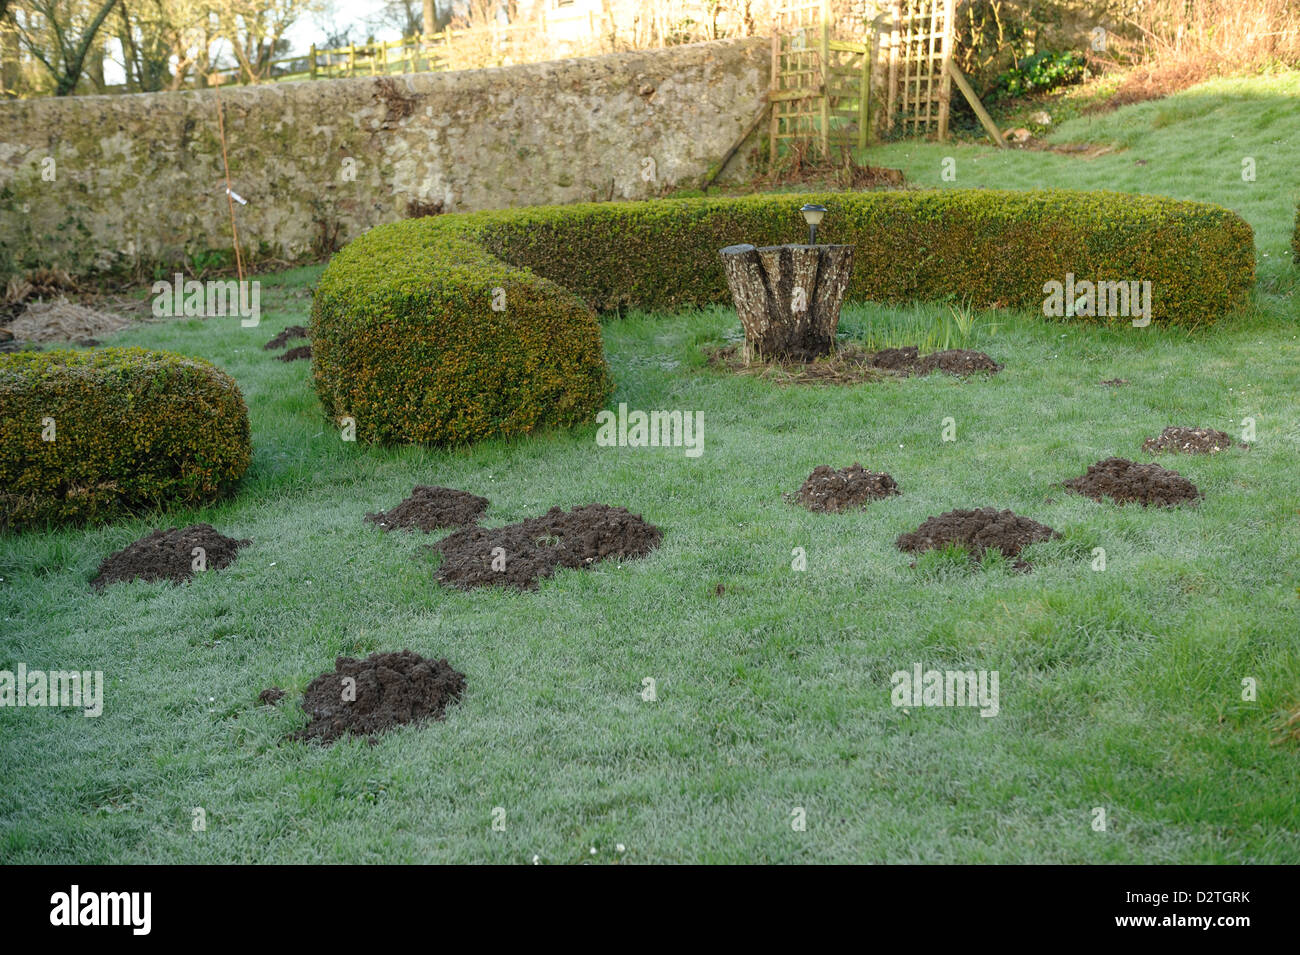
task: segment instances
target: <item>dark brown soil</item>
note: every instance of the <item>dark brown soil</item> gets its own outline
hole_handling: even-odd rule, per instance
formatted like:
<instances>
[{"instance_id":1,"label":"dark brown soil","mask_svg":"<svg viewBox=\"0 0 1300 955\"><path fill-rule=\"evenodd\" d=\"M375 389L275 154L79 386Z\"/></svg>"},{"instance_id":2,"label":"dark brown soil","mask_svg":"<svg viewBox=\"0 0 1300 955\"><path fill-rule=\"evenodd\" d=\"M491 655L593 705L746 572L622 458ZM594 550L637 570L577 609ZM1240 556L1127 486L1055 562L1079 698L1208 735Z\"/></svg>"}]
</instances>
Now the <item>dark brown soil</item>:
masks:
<instances>
[{"instance_id":1,"label":"dark brown soil","mask_svg":"<svg viewBox=\"0 0 1300 955\"><path fill-rule=\"evenodd\" d=\"M787 497L790 501L801 505L812 511L835 513L850 509L865 507L870 501L900 494L898 486L889 474L868 471L856 462L851 466L836 471L826 465L816 467L796 494Z\"/></svg>"},{"instance_id":2,"label":"dark brown soil","mask_svg":"<svg viewBox=\"0 0 1300 955\"><path fill-rule=\"evenodd\" d=\"M417 529L428 532L442 528L459 527L476 524L489 505L489 500L464 491L436 486L415 486L411 495L389 511L365 514L365 520L377 525L386 531L397 529Z\"/></svg>"},{"instance_id":3,"label":"dark brown soil","mask_svg":"<svg viewBox=\"0 0 1300 955\"><path fill-rule=\"evenodd\" d=\"M287 362L299 360L310 360L312 356L311 346L306 345L290 349L281 354L276 356L276 360Z\"/></svg>"},{"instance_id":4,"label":"dark brown soil","mask_svg":"<svg viewBox=\"0 0 1300 955\"><path fill-rule=\"evenodd\" d=\"M987 550L996 550L1009 558L1016 558L1024 547L1061 536L1054 529L1008 510L999 511L993 507L967 510L959 509L926 520L913 532L902 534L896 539L896 546L901 550L914 553L956 545L965 549L979 561ZM1027 562L1016 560L1015 567L1028 570Z\"/></svg>"},{"instance_id":5,"label":"dark brown soil","mask_svg":"<svg viewBox=\"0 0 1300 955\"><path fill-rule=\"evenodd\" d=\"M1212 429L1171 426L1165 428L1158 437L1146 439L1141 447L1143 451L1150 454L1164 452L1212 454L1230 448L1233 443L1231 436L1222 431Z\"/></svg>"},{"instance_id":6,"label":"dark brown soil","mask_svg":"<svg viewBox=\"0 0 1300 955\"><path fill-rule=\"evenodd\" d=\"M735 344L706 350L708 365L721 370L764 378L777 384L814 384L849 385L885 379L888 375L870 364L871 354L856 346L844 346L832 355L810 361L766 360L752 357L746 360L743 345Z\"/></svg>"},{"instance_id":7,"label":"dark brown soil","mask_svg":"<svg viewBox=\"0 0 1300 955\"><path fill-rule=\"evenodd\" d=\"M106 558L101 564L91 586L101 590L109 584L139 579L147 581L169 580L180 583L195 577L193 549L204 548L207 571L221 569L234 561L239 549L250 544L251 540L237 540L223 535L207 524L196 524L183 528L156 530Z\"/></svg>"},{"instance_id":8,"label":"dark brown soil","mask_svg":"<svg viewBox=\"0 0 1300 955\"><path fill-rule=\"evenodd\" d=\"M937 370L959 376L968 376L978 373L993 374L1005 367L983 352L960 349L951 349L920 356L916 345L870 352L856 345L843 345L835 354L809 361L746 359L742 345L735 344L706 350L707 362L714 368L766 378L780 384L827 384L848 385L880 380L895 376L910 377L927 375Z\"/></svg>"},{"instance_id":9,"label":"dark brown soil","mask_svg":"<svg viewBox=\"0 0 1300 955\"><path fill-rule=\"evenodd\" d=\"M309 329L301 325L290 325L263 345L265 350L273 350L285 347L290 340L309 337Z\"/></svg>"},{"instance_id":10,"label":"dark brown soil","mask_svg":"<svg viewBox=\"0 0 1300 955\"><path fill-rule=\"evenodd\" d=\"M1109 497L1119 504L1136 502L1143 505L1172 506L1185 502L1194 501L1202 495L1193 483L1176 472L1154 463L1141 464L1122 458L1111 457L1088 467L1086 474L1063 482L1067 489L1100 501Z\"/></svg>"},{"instance_id":11,"label":"dark brown soil","mask_svg":"<svg viewBox=\"0 0 1300 955\"><path fill-rule=\"evenodd\" d=\"M464 589L495 585L523 590L535 590L540 579L551 576L561 568L585 569L598 560L644 557L657 547L663 535L659 529L623 508L590 503L567 512L557 506L550 509L544 516L497 528L468 527L454 532L432 547L444 556L435 576L445 584ZM504 569L493 569L494 549L503 550Z\"/></svg>"},{"instance_id":12,"label":"dark brown soil","mask_svg":"<svg viewBox=\"0 0 1300 955\"><path fill-rule=\"evenodd\" d=\"M934 352L920 357L917 346L907 346L900 348L883 349L870 357L872 366L909 377L927 375L937 370L959 376L967 376L978 373L996 373L1004 368L983 352L964 349L951 349Z\"/></svg>"},{"instance_id":13,"label":"dark brown soil","mask_svg":"<svg viewBox=\"0 0 1300 955\"><path fill-rule=\"evenodd\" d=\"M327 744L347 735L366 736L404 724L443 719L447 706L461 697L466 685L465 676L451 667L445 659L435 660L424 658L409 650L372 654L364 660L338 656L334 671L324 673L312 680L304 692L302 707L310 718L308 725L291 738L301 740L315 739Z\"/></svg>"},{"instance_id":14,"label":"dark brown soil","mask_svg":"<svg viewBox=\"0 0 1300 955\"><path fill-rule=\"evenodd\" d=\"M287 694L283 689L277 686L273 686L263 690L259 695L258 699L260 703L273 706L279 703L279 701Z\"/></svg>"}]
</instances>

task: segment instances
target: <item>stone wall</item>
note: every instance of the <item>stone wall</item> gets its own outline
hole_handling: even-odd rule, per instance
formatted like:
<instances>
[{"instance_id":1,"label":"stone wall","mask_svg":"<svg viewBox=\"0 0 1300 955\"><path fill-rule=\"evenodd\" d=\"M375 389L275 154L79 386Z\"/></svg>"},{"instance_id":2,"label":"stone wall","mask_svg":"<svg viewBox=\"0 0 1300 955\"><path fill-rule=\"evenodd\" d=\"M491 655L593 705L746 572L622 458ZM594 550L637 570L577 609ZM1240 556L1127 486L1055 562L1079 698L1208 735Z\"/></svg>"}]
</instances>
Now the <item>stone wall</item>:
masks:
<instances>
[{"instance_id":1,"label":"stone wall","mask_svg":"<svg viewBox=\"0 0 1300 955\"><path fill-rule=\"evenodd\" d=\"M409 215L417 205L449 212L512 206L650 197L699 183L759 110L768 79L768 40L751 39L475 71L269 84L220 90L233 191L247 203L235 207L241 246L257 258L296 260L346 241L372 226ZM204 257L231 245L215 90L186 92L0 102L0 273L45 264L75 271L131 270ZM746 150L739 151L722 178L746 173Z\"/></svg>"}]
</instances>

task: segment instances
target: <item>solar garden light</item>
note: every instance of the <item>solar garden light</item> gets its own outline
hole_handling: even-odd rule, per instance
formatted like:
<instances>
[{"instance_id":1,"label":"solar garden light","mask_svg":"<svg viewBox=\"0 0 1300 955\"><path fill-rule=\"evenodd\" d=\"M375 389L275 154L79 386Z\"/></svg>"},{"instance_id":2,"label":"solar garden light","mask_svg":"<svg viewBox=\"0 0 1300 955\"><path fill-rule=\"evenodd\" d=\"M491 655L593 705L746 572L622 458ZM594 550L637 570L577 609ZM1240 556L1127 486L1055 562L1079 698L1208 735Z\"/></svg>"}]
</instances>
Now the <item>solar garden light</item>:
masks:
<instances>
[{"instance_id":1,"label":"solar garden light","mask_svg":"<svg viewBox=\"0 0 1300 955\"><path fill-rule=\"evenodd\" d=\"M827 210L825 206L813 204L806 204L801 207L801 212L810 229L810 236L809 245L816 245L816 238L817 226L822 220Z\"/></svg>"}]
</instances>

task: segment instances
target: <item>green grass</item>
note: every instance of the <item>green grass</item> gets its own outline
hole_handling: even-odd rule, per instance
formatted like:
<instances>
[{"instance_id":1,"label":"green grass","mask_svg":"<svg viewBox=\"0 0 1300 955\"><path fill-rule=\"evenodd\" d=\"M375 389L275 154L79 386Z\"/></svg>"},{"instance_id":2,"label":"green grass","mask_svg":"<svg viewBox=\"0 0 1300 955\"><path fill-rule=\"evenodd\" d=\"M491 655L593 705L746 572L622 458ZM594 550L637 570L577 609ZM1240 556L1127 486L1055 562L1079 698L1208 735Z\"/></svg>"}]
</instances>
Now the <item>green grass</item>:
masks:
<instances>
[{"instance_id":1,"label":"green grass","mask_svg":"<svg viewBox=\"0 0 1300 955\"><path fill-rule=\"evenodd\" d=\"M349 446L321 416L306 363L278 363L260 345L305 315L318 268L266 276L260 329L224 320L148 324L112 339L210 358L237 378L249 402L256 456L239 496L209 509L150 515L104 528L25 533L0 540L0 667L102 669L109 688L98 720L59 710L0 710L0 860L8 862L678 861L1003 862L1294 862L1300 859L1300 750L1271 742L1278 717L1300 699L1300 494L1296 277L1277 265L1295 182L1264 171L1297 140L1294 79L1193 89L1185 99L1228 102L1209 120L1149 124L1184 98L1128 109L1061 135L1126 137L1127 152L1095 159L959 148L959 186L1104 186L1211 199L1241 212L1259 229L1260 285L1251 310L1195 335L1152 328L1103 330L1004 312L977 313L972 342L1008 366L992 379L933 377L850 387L787 387L706 370L700 348L735 333L730 309L609 319L604 334L618 389L610 404L704 412L704 453L596 447L595 426L455 450ZM664 529L663 546L646 560L561 574L530 594L446 591L434 583L424 535L381 534L361 516L400 501L415 483L439 483L488 496L490 526L593 500L630 507ZM447 659L469 677L467 694L444 721L326 748L283 741L304 722L299 693L339 655L405 648ZM1058 483L1111 453L1141 459L1140 441L1172 423L1239 431L1253 417L1258 438L1249 451L1162 459L1205 491L1200 505L1169 511L1101 504L1064 493ZM88 585L100 559L151 529L201 520L254 542L231 567L182 587L136 583L93 594ZM981 504L1012 508L1064 533L1030 552L1032 574L933 553L912 566L892 541L934 513ZM985 720L969 709L891 707L891 672L924 668L999 670L1001 714ZM781 501L817 465L854 463L893 474L903 494L848 515L813 515ZM946 306L891 310L855 303L841 322L847 339L924 334L952 318ZM899 143L881 150L915 180L951 147ZM1261 176L1250 187L1229 175L1235 152L1257 156ZM257 692L275 683L290 691L278 709L256 705ZM641 700L643 678L657 680L657 703ZM1264 121L1289 96L1293 118ZM206 810L207 831L191 831L193 808ZM807 831L791 829L794 807L807 810ZM807 572L790 569L795 547L807 552ZM1258 700L1241 700L1244 678L1257 681ZM1107 810L1107 832L1092 830L1095 807ZM1106 570L1090 569L1095 547L1106 549ZM505 808L505 831L492 831L493 807ZM951 416L957 441L940 440Z\"/></svg>"},{"instance_id":2,"label":"green grass","mask_svg":"<svg viewBox=\"0 0 1300 955\"><path fill-rule=\"evenodd\" d=\"M1112 151L1088 160L1060 153L969 144L902 141L867 150L861 157L872 164L902 169L909 185L940 188L1045 188L1111 189L1217 203L1241 214L1256 230L1259 288L1265 294L1290 293L1283 315L1296 316L1296 274L1289 251L1300 187L1294 166L1300 143L1300 72L1210 81L1172 97L1067 120L1046 137L1054 145L1085 143L1114 147ZM956 179L943 180L944 157L956 159ZM1255 160L1254 181L1243 181L1243 159Z\"/></svg>"}]
</instances>

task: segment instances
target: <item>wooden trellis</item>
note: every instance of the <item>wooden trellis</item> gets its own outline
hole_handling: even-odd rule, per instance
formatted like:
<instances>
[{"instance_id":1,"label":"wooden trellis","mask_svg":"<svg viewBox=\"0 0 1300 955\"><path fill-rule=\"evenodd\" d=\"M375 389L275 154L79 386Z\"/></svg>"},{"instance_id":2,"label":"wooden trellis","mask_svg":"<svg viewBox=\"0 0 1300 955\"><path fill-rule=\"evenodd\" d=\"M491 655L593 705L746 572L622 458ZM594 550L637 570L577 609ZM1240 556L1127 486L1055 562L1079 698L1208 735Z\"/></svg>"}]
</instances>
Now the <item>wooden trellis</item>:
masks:
<instances>
[{"instance_id":1,"label":"wooden trellis","mask_svg":"<svg viewBox=\"0 0 1300 955\"><path fill-rule=\"evenodd\" d=\"M908 135L924 135L934 132L941 141L947 137L951 86L950 64L955 40L955 0L897 0L894 9L894 27L891 39L887 106L888 124L892 128L897 120Z\"/></svg>"},{"instance_id":2,"label":"wooden trellis","mask_svg":"<svg viewBox=\"0 0 1300 955\"><path fill-rule=\"evenodd\" d=\"M869 45L831 38L832 17L829 0L794 0L776 9L771 55L771 78L768 96L770 107L770 160L775 162L782 141L800 140L814 144L822 156L829 156L833 146L864 147L868 141L871 55Z\"/></svg>"},{"instance_id":3,"label":"wooden trellis","mask_svg":"<svg viewBox=\"0 0 1300 955\"><path fill-rule=\"evenodd\" d=\"M824 153L828 146L822 135L829 125L822 80L823 44L829 41L829 20L824 15L828 0L779 6L776 12L772 44L771 80L768 97L770 108L770 160L775 163L781 141L804 140L819 143Z\"/></svg>"}]
</instances>

